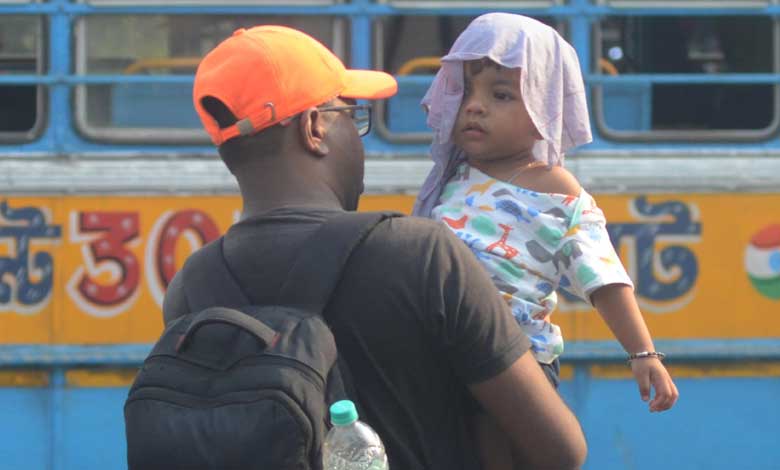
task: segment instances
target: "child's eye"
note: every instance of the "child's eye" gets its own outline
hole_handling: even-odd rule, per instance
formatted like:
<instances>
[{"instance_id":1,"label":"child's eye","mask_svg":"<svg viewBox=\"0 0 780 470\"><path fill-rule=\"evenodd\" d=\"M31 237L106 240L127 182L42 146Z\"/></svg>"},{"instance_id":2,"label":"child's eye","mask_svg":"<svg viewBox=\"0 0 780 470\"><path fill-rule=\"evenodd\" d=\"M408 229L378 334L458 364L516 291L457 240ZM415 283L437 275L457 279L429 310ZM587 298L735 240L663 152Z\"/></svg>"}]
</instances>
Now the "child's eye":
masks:
<instances>
[{"instance_id":1,"label":"child's eye","mask_svg":"<svg viewBox=\"0 0 780 470\"><path fill-rule=\"evenodd\" d=\"M511 94L502 92L496 92L495 91L494 96L497 100L504 101L510 100L513 98Z\"/></svg>"}]
</instances>

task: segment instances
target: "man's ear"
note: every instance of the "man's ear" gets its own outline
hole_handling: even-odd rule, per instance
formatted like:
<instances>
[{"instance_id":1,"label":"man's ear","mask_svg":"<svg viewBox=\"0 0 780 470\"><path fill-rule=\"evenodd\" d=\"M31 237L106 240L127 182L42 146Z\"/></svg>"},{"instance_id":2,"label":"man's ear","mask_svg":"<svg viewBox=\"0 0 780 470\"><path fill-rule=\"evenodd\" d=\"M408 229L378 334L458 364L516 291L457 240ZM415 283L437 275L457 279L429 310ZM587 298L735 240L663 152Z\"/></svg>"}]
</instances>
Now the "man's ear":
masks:
<instances>
[{"instance_id":1,"label":"man's ear","mask_svg":"<svg viewBox=\"0 0 780 470\"><path fill-rule=\"evenodd\" d=\"M299 121L300 125L299 130L302 143L307 150L319 156L326 156L329 150L324 140L327 127L322 114L315 108L309 108L302 113Z\"/></svg>"}]
</instances>

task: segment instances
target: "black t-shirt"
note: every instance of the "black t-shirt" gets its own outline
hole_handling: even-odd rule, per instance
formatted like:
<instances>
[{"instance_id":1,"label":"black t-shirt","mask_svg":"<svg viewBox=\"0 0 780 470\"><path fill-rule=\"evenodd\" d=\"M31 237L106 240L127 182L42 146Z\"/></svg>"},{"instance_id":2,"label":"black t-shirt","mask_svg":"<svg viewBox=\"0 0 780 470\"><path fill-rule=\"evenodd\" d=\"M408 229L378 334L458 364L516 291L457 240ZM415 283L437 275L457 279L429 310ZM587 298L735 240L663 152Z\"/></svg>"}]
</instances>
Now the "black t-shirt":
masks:
<instances>
[{"instance_id":1,"label":"black t-shirt","mask_svg":"<svg viewBox=\"0 0 780 470\"><path fill-rule=\"evenodd\" d=\"M348 364L366 421L379 433L385 445L392 468L403 470L419 469L416 462L428 462L430 470L470 470L480 468L467 419L475 407L466 385L488 379L503 371L529 349L529 343L482 267L464 244L441 225L425 219L406 217L391 219L380 224L351 256L326 312L341 356ZM253 303L272 304L301 245L327 218L340 212L321 208L282 208L236 223L225 236L225 257ZM163 308L166 322L188 312L179 275L170 284Z\"/></svg>"}]
</instances>

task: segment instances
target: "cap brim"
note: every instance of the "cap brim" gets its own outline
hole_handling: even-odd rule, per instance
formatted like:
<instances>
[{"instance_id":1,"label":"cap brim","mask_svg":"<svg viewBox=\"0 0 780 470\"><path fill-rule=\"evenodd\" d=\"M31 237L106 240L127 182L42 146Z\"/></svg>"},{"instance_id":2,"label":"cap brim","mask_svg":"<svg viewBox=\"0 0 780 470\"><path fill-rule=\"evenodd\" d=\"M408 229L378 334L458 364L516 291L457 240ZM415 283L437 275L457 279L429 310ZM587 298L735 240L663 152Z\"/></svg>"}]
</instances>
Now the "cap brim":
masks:
<instances>
[{"instance_id":1,"label":"cap brim","mask_svg":"<svg viewBox=\"0 0 780 470\"><path fill-rule=\"evenodd\" d=\"M346 70L347 85L344 91L339 95L347 98L372 100L388 98L396 94L398 87L396 80L393 76L384 72L368 70Z\"/></svg>"}]
</instances>

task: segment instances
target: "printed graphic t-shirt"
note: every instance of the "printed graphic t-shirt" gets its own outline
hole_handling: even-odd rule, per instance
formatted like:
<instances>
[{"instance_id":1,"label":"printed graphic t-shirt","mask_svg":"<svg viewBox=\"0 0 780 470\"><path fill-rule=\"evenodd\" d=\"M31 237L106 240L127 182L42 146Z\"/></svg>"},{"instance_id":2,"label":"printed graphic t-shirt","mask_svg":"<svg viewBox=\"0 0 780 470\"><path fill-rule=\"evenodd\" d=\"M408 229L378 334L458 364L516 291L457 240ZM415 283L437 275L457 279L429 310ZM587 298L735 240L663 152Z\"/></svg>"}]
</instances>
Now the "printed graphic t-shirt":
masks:
<instances>
[{"instance_id":1,"label":"printed graphic t-shirt","mask_svg":"<svg viewBox=\"0 0 780 470\"><path fill-rule=\"evenodd\" d=\"M634 285L611 244L606 228L606 219L593 198L583 189L578 197L562 194L534 192L493 178L464 163L446 186L432 214L433 219L443 222L469 247L488 272L521 327L530 339L535 356L539 362L550 363L563 352L564 343L560 328L549 320L558 303L556 290L562 288L590 303L590 295L600 287L611 284Z\"/></svg>"}]
</instances>

